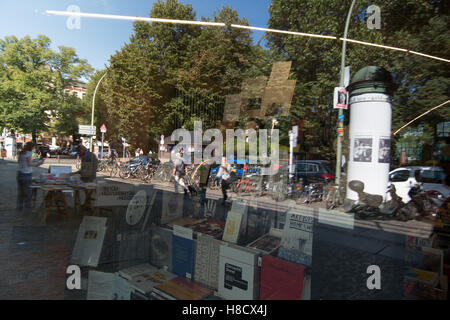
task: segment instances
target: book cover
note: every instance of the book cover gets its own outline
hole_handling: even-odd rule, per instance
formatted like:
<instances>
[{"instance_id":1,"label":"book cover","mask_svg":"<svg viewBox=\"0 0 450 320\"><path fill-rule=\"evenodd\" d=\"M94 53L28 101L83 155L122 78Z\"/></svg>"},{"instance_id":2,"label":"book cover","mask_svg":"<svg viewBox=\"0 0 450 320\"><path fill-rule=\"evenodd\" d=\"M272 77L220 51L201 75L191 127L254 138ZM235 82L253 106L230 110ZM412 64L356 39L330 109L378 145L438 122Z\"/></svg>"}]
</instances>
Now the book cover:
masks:
<instances>
[{"instance_id":1,"label":"book cover","mask_svg":"<svg viewBox=\"0 0 450 320\"><path fill-rule=\"evenodd\" d=\"M109 273L90 270L88 276L87 300L130 300L131 296L131 289L127 281L116 273Z\"/></svg>"},{"instance_id":2,"label":"book cover","mask_svg":"<svg viewBox=\"0 0 450 320\"><path fill-rule=\"evenodd\" d=\"M160 223L161 225L168 224L171 222L181 219L183 215L184 197L182 194L175 194L171 192L163 192L163 204Z\"/></svg>"},{"instance_id":3,"label":"book cover","mask_svg":"<svg viewBox=\"0 0 450 320\"><path fill-rule=\"evenodd\" d=\"M258 299L259 293L259 271L258 262L259 252L242 247L223 245L220 247L219 266L219 283L218 294L225 299L234 300L253 300Z\"/></svg>"},{"instance_id":4,"label":"book cover","mask_svg":"<svg viewBox=\"0 0 450 320\"><path fill-rule=\"evenodd\" d=\"M162 269L159 270L155 268L155 270L144 273L132 278L129 282L130 287L142 294L147 295L152 292L153 288L157 285L164 282L172 279L176 277L176 275Z\"/></svg>"},{"instance_id":5,"label":"book cover","mask_svg":"<svg viewBox=\"0 0 450 320\"><path fill-rule=\"evenodd\" d=\"M99 262L107 227L106 228L107 218L99 217L85 216L79 228L76 241L72 252L71 261L72 264L76 264L82 266L86 266L97 267Z\"/></svg>"},{"instance_id":6,"label":"book cover","mask_svg":"<svg viewBox=\"0 0 450 320\"><path fill-rule=\"evenodd\" d=\"M191 229L193 232L198 233L205 234L211 236L215 238L221 238L225 227L225 221L209 218L204 218L200 219L192 218L183 218L168 224L172 227L176 225Z\"/></svg>"},{"instance_id":7,"label":"book cover","mask_svg":"<svg viewBox=\"0 0 450 320\"><path fill-rule=\"evenodd\" d=\"M272 228L269 233L266 234L257 239L248 245L247 246L247 247L260 251L264 254L270 254L274 252L279 247L281 242L282 230Z\"/></svg>"},{"instance_id":8,"label":"book cover","mask_svg":"<svg viewBox=\"0 0 450 320\"><path fill-rule=\"evenodd\" d=\"M205 287L200 284L188 279L181 277L177 277L170 280L164 282L155 286L153 291L158 294L169 299L184 300L200 300L205 298L213 294L213 291Z\"/></svg>"},{"instance_id":9,"label":"book cover","mask_svg":"<svg viewBox=\"0 0 450 320\"><path fill-rule=\"evenodd\" d=\"M261 269L260 292L260 300L302 300L305 267L270 255L266 255L261 257Z\"/></svg>"},{"instance_id":10,"label":"book cover","mask_svg":"<svg viewBox=\"0 0 450 320\"><path fill-rule=\"evenodd\" d=\"M155 226L150 229L150 264L157 266L159 268L166 268L171 272L172 264L172 230L167 229Z\"/></svg>"},{"instance_id":11,"label":"book cover","mask_svg":"<svg viewBox=\"0 0 450 320\"><path fill-rule=\"evenodd\" d=\"M197 237L196 246L195 273L194 277L196 281L206 286L215 290L218 290L219 274L219 263L220 247L223 241L217 240L207 236L200 235Z\"/></svg>"},{"instance_id":12,"label":"book cover","mask_svg":"<svg viewBox=\"0 0 450 320\"><path fill-rule=\"evenodd\" d=\"M194 252L195 248L193 239L189 239L173 234L172 243L172 272L177 275L184 277L191 278L194 276Z\"/></svg>"},{"instance_id":13,"label":"book cover","mask_svg":"<svg viewBox=\"0 0 450 320\"><path fill-rule=\"evenodd\" d=\"M240 231L243 217L243 213L230 211L227 216L225 227L222 240L225 241L233 243L237 243L239 236Z\"/></svg>"},{"instance_id":14,"label":"book cover","mask_svg":"<svg viewBox=\"0 0 450 320\"><path fill-rule=\"evenodd\" d=\"M408 280L418 282L432 287L436 287L439 282L439 277L438 273L428 271L415 268L406 268L405 273L405 279Z\"/></svg>"},{"instance_id":15,"label":"book cover","mask_svg":"<svg viewBox=\"0 0 450 320\"><path fill-rule=\"evenodd\" d=\"M293 262L303 264L307 266L312 266L312 260L313 232L314 217L312 216L298 214L297 212L292 212L287 214L284 226L282 238L279 250L278 251L278 257Z\"/></svg>"},{"instance_id":16,"label":"book cover","mask_svg":"<svg viewBox=\"0 0 450 320\"><path fill-rule=\"evenodd\" d=\"M119 275L127 280L129 280L142 274L149 273L157 271L157 268L147 263L144 263L120 270L118 271Z\"/></svg>"},{"instance_id":17,"label":"book cover","mask_svg":"<svg viewBox=\"0 0 450 320\"><path fill-rule=\"evenodd\" d=\"M183 227L190 228L196 226L196 225L206 221L208 219L202 218L203 219L196 218L187 217L179 219L169 223L168 226L172 227L175 225Z\"/></svg>"}]
</instances>

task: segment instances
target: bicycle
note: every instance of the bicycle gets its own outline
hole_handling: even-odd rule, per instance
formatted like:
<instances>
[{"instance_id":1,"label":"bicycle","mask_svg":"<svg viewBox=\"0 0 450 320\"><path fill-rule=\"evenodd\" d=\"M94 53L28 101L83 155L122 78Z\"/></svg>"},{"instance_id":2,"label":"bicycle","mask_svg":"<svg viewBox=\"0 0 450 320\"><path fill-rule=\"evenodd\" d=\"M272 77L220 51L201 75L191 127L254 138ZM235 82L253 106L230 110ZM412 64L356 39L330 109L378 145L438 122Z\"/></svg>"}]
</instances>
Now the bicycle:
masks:
<instances>
[{"instance_id":1,"label":"bicycle","mask_svg":"<svg viewBox=\"0 0 450 320\"><path fill-rule=\"evenodd\" d=\"M119 172L121 168L121 162L120 160L116 160L111 167L110 173L110 177L116 177Z\"/></svg>"},{"instance_id":2,"label":"bicycle","mask_svg":"<svg viewBox=\"0 0 450 320\"><path fill-rule=\"evenodd\" d=\"M326 187L326 194L324 198L325 203L325 207L327 210L331 210L338 207L343 205L344 203L346 189L345 191L345 183L341 183L341 185L340 186L336 185L329 180L327 180L328 183Z\"/></svg>"}]
</instances>

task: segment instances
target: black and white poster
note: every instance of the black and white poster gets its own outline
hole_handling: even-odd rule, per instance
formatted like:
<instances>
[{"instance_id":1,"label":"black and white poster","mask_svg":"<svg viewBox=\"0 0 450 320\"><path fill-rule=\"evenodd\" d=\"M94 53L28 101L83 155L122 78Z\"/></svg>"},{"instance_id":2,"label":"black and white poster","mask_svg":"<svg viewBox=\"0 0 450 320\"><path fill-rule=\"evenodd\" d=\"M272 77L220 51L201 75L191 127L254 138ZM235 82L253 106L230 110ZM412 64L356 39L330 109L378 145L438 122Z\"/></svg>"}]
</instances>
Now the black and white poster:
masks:
<instances>
[{"instance_id":1,"label":"black and white poster","mask_svg":"<svg viewBox=\"0 0 450 320\"><path fill-rule=\"evenodd\" d=\"M334 90L334 108L337 109L347 109L348 103L348 94L347 90L343 87L336 87Z\"/></svg>"},{"instance_id":2,"label":"black and white poster","mask_svg":"<svg viewBox=\"0 0 450 320\"><path fill-rule=\"evenodd\" d=\"M353 156L353 161L356 162L371 162L372 160L372 144L373 140L372 138L360 137L356 137L354 141Z\"/></svg>"},{"instance_id":3,"label":"black and white poster","mask_svg":"<svg viewBox=\"0 0 450 320\"><path fill-rule=\"evenodd\" d=\"M390 138L380 138L379 147L378 162L381 163L390 163L390 147L391 143Z\"/></svg>"}]
</instances>

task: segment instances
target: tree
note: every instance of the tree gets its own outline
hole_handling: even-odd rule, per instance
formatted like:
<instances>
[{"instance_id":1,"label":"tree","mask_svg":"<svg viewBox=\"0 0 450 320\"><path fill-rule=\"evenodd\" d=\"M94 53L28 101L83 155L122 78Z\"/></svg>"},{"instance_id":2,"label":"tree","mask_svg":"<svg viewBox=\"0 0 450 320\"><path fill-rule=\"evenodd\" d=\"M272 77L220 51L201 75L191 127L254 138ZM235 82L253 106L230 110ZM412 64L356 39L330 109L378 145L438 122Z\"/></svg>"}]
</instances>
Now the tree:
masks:
<instances>
[{"instance_id":1,"label":"tree","mask_svg":"<svg viewBox=\"0 0 450 320\"><path fill-rule=\"evenodd\" d=\"M331 160L334 156L333 140L335 139L336 112L331 111L333 87L338 86L341 51L341 41L268 33L267 38L270 48L294 62L292 66L297 81L291 115L305 120L305 137L303 150ZM356 2L350 25L348 38L393 46L445 57L449 53L448 9L449 5L442 1L421 0L417 1L360 0ZM398 89L393 98L393 129L405 123L405 114L419 114L423 110L440 104L448 95L449 68L443 68L442 62L394 51L348 43L346 58L346 64L351 66L353 74L364 66L373 65L383 66L392 73ZM338 36L342 38L346 18L351 1L318 0L313 2L304 0L273 0L269 9L270 13L268 28ZM381 29L368 29L366 23L368 5L378 5L381 9ZM345 111L347 124L349 111ZM318 134L324 127L326 132Z\"/></svg>"},{"instance_id":2,"label":"tree","mask_svg":"<svg viewBox=\"0 0 450 320\"><path fill-rule=\"evenodd\" d=\"M129 42L111 57L107 75L100 91L100 95L105 104L105 121L109 122L111 137L123 136L134 143L145 152L150 149L156 152L158 144L157 138L162 134L168 135L175 129L178 123L189 125L194 119L200 119L208 125L213 125L211 114L217 107L217 100L223 99L226 94L240 91L242 79L249 73L258 73L251 66L255 57L264 56L260 50L255 50L252 44L249 31L229 28L203 27L188 25L136 22ZM150 17L189 20L196 20L195 13L190 5L183 5L176 0L156 1L150 13ZM228 7L224 7L210 19L205 17L204 20L223 21L229 23L249 24L246 19L239 19L237 12ZM204 106L201 112L193 112L190 105L182 99L187 96L192 96Z\"/></svg>"},{"instance_id":3,"label":"tree","mask_svg":"<svg viewBox=\"0 0 450 320\"><path fill-rule=\"evenodd\" d=\"M50 49L51 40L40 34L35 40L27 36L21 39L9 35L0 41L0 110L2 125L14 131L25 133L32 133L34 141L38 133L48 130L51 125L51 119L55 119L60 128L65 127L79 107L79 103L63 91L69 82L84 76L88 76L92 69L85 60L79 59L74 50L66 47L59 47L59 51L55 52Z\"/></svg>"}]
</instances>

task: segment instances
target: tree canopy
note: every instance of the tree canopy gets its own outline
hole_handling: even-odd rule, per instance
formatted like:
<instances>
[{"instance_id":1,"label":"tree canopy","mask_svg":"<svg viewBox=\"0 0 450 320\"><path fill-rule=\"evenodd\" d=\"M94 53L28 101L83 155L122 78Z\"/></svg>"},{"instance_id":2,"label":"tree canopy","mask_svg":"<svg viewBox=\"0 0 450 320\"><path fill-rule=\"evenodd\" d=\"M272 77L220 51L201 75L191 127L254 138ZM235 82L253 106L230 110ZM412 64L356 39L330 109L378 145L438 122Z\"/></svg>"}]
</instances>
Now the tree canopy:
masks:
<instances>
[{"instance_id":1,"label":"tree canopy","mask_svg":"<svg viewBox=\"0 0 450 320\"><path fill-rule=\"evenodd\" d=\"M55 52L50 48L51 42L47 36L39 35L35 40L27 36L21 39L14 36L8 36L0 40L0 125L14 131L24 133L32 133L34 138L39 133L52 130L62 135L71 134L76 124L73 117L82 112L80 101L74 97L65 93L64 89L68 87L71 82L82 77L88 77L92 70L87 61L78 57L74 49L62 46Z\"/></svg>"}]
</instances>

